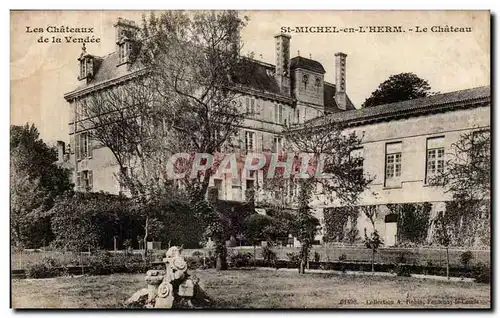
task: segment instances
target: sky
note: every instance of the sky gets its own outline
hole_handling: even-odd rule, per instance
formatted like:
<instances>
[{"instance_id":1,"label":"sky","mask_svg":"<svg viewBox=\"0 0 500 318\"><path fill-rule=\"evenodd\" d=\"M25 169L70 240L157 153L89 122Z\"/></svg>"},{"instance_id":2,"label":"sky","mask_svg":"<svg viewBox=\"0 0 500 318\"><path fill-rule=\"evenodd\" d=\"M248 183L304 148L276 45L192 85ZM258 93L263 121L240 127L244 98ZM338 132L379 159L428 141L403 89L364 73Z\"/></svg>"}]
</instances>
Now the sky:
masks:
<instances>
[{"instance_id":1,"label":"sky","mask_svg":"<svg viewBox=\"0 0 500 318\"><path fill-rule=\"evenodd\" d=\"M240 12L250 18L248 24L241 34L244 53L253 52L255 58L274 64L274 36L280 32L281 27L322 26L353 27L366 26L402 26L405 30L436 26L472 27L472 33L427 32L383 33L291 33L291 58L298 55L319 61L326 70L325 80L334 83L334 53L341 52L347 53L347 93L357 108L377 87L391 75L410 71L429 82L433 92L447 92L490 84L490 20L488 11L259 11ZM46 28L50 26L63 27L91 27L95 30L90 35L100 39L100 43L86 44L88 53L102 56L114 51L114 24L118 17L134 20L139 24L143 11L12 11L10 48L11 124L19 125L28 122L36 124L45 142L53 143L57 140L68 141L68 105L62 96L76 87L77 83L78 58L81 51L81 43L64 43L64 36L78 36L70 33L47 33ZM52 36L62 37L63 43L50 43ZM38 27L44 29L44 33L28 32L27 27L31 31ZM37 43L41 36L49 38L49 43Z\"/></svg>"}]
</instances>

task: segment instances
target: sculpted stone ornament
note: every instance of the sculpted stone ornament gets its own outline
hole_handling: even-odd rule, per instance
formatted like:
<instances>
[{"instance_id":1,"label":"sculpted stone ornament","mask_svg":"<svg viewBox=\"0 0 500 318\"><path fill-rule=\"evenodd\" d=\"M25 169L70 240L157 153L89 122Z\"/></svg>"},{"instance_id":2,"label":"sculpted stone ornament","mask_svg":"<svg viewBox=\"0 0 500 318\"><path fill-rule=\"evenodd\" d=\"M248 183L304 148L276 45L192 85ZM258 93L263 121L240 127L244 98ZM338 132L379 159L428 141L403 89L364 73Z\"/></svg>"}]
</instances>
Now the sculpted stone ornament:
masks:
<instances>
[{"instance_id":1,"label":"sculpted stone ornament","mask_svg":"<svg viewBox=\"0 0 500 318\"><path fill-rule=\"evenodd\" d=\"M188 266L186 260L181 255L181 249L175 246L169 248L163 260L166 266L166 270L151 270L147 271L145 279L148 288L143 288L126 301L126 305L130 306L148 308L197 308L209 305L212 301L204 291L197 277L188 274Z\"/></svg>"}]
</instances>

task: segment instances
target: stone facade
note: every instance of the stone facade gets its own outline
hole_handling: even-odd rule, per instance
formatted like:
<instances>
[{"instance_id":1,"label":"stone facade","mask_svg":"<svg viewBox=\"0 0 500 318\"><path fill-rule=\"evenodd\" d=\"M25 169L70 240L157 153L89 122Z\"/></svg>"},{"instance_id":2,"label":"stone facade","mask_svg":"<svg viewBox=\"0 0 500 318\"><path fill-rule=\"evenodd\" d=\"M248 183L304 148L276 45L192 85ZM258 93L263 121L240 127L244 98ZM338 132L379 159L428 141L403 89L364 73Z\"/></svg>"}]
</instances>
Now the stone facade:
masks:
<instances>
[{"instance_id":1,"label":"stone facade","mask_svg":"<svg viewBox=\"0 0 500 318\"><path fill-rule=\"evenodd\" d=\"M290 36L280 34L275 37L275 65L253 60L263 81L260 87L247 87L241 101L243 106L251 110L253 114L245 119L239 132L230 142L241 150L256 152L266 151L279 152L287 142L281 135L284 125L297 125L318 117L327 115L349 124L349 131L355 131L364 140L357 154L364 158L363 171L374 178L370 190L362 195L360 206L377 206L381 211L375 225L388 245L396 243L397 227L386 220L388 204L428 202L432 204L431 217L441 210L449 196L438 189L429 187L427 183L427 157L429 149L443 148L445 153L461 134L473 129L488 128L490 124L490 88L485 87L443 94L421 99L363 109L355 109L347 94L346 53L336 53L332 58L336 84L329 83L324 80L325 69L319 62L299 56L290 59ZM127 189L121 189L116 177L119 169L111 152L95 142L78 117L77 101L97 91L111 88L133 77L137 69L127 56L134 53L133 46L130 42L137 27L131 21L120 20L115 24L117 49L103 58L86 53L87 47L77 61L91 66L91 74L81 73L82 63L79 74L75 74L76 89L64 95L69 105L69 147L66 155L73 171L74 182L78 191L103 191L111 193L118 193ZM244 176L238 184L231 179L211 180L209 185L217 187L220 199L244 201L247 189L256 187L263 176L260 172L253 176ZM323 210L337 205L327 204L320 198L316 198L313 204L317 216L324 225ZM366 219L361 212L355 225L360 234L369 227ZM287 196L297 193L297 189L283 189ZM256 205L263 194L256 192ZM324 233L320 233L317 238L321 242ZM392 171L389 179L388 168Z\"/></svg>"}]
</instances>

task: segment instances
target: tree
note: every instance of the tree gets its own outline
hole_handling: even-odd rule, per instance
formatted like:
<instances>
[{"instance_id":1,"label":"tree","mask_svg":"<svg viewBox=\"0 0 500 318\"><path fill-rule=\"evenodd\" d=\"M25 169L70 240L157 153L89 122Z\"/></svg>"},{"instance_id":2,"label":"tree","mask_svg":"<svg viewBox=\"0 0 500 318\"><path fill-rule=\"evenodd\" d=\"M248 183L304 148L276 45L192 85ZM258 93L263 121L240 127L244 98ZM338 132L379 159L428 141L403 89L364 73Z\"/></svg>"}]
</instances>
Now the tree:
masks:
<instances>
[{"instance_id":1,"label":"tree","mask_svg":"<svg viewBox=\"0 0 500 318\"><path fill-rule=\"evenodd\" d=\"M298 199L299 205L297 213L297 238L301 243L300 258L299 273L304 275L313 241L318 229L319 223L318 219L312 215L309 203L312 195L312 186L315 184L310 180L302 180Z\"/></svg>"},{"instance_id":2,"label":"tree","mask_svg":"<svg viewBox=\"0 0 500 318\"><path fill-rule=\"evenodd\" d=\"M189 170L196 153L216 154L224 149L246 115L241 106L241 85L237 82L253 64L240 55L239 31L245 26L245 20L239 18L236 12L229 11L217 12L198 12L191 14L180 11L170 11L157 16L151 14L150 18L143 17L142 30L136 37L133 72L134 78L123 85L98 92L78 102L94 139L111 150L120 168L119 178L137 200L146 206L165 184L171 183L166 167L171 155L179 152L193 154L183 171ZM198 173L192 179L189 173L180 182L184 183L190 195L193 217L206 221L205 227L214 226L213 233L219 233L220 224L216 224L221 217L207 217L204 201L210 178L214 171L211 166L205 171ZM224 242L216 241L221 249L225 249ZM146 229L149 220L146 216Z\"/></svg>"},{"instance_id":3,"label":"tree","mask_svg":"<svg viewBox=\"0 0 500 318\"><path fill-rule=\"evenodd\" d=\"M452 194L452 201L447 202L445 215L443 217L443 221L454 225L456 239L468 245L475 245L478 237L482 239L483 243L489 244L490 238L490 213L489 209L491 194L491 165L490 134L489 130L478 129L461 135L458 141L452 144L450 152L446 154L448 158L443 169L429 179L429 184L445 190L443 192ZM456 235L459 233L467 235Z\"/></svg>"},{"instance_id":4,"label":"tree","mask_svg":"<svg viewBox=\"0 0 500 318\"><path fill-rule=\"evenodd\" d=\"M378 210L376 206L370 205L372 206L366 206L360 207L365 215L370 221L372 225L372 233L368 237L366 227L364 230L365 242L365 246L370 249L371 249L372 253L371 265L372 267L372 272L374 272L375 254L379 247L383 245L383 242L378 232L375 227L375 221L378 216Z\"/></svg>"},{"instance_id":5,"label":"tree","mask_svg":"<svg viewBox=\"0 0 500 318\"><path fill-rule=\"evenodd\" d=\"M449 247L452 243L454 239L453 228L450 224L446 219L443 212L440 212L434 221L435 223L435 229L436 237L438 244L445 247L446 253L446 275L449 280Z\"/></svg>"},{"instance_id":6,"label":"tree","mask_svg":"<svg viewBox=\"0 0 500 318\"><path fill-rule=\"evenodd\" d=\"M268 187L277 187L283 189L288 183L299 188L299 193L295 198L298 209L297 216L297 226L298 238L302 245L301 254L301 264L305 265L319 222L311 213L310 202L314 197L321 198L325 204L332 203L348 206L355 206L359 196L365 190L371 181L370 177L365 175L362 170L362 159L351 156L353 150L359 147L362 139L354 133L347 133L344 126L327 116L314 121L308 122L299 127L284 128L289 149L300 154L288 153L287 156L295 156L291 169L290 177L284 175L284 167L273 180L265 180ZM307 167L306 171L302 170L303 165ZM302 265L299 272L304 272Z\"/></svg>"},{"instance_id":7,"label":"tree","mask_svg":"<svg viewBox=\"0 0 500 318\"><path fill-rule=\"evenodd\" d=\"M46 213L53 205L56 198L65 192L72 190L69 175L70 171L56 165L57 157L55 149L50 147L40 138L37 128L32 124L26 124L22 126L12 125L10 129L10 167L11 223L12 243L29 247L39 247L43 244L48 244L53 238L50 228L50 219Z\"/></svg>"},{"instance_id":8,"label":"tree","mask_svg":"<svg viewBox=\"0 0 500 318\"><path fill-rule=\"evenodd\" d=\"M391 75L387 80L380 84L378 88L368 97L362 105L362 107L369 107L408 100L430 96L430 95L435 94L430 92L431 87L427 81L418 77L418 76L413 73L401 73L396 75Z\"/></svg>"}]
</instances>

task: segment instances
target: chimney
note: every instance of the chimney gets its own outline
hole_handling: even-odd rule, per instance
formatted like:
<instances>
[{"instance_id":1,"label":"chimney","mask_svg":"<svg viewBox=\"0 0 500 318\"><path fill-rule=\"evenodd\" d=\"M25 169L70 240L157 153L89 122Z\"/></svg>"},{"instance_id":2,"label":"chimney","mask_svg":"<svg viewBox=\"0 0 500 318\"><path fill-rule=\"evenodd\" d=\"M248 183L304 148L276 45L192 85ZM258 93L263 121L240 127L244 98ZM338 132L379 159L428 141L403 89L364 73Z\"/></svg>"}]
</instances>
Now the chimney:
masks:
<instances>
[{"instance_id":1,"label":"chimney","mask_svg":"<svg viewBox=\"0 0 500 318\"><path fill-rule=\"evenodd\" d=\"M65 143L62 141L58 140L57 143L57 151L58 157L57 157L58 162L64 162L65 148Z\"/></svg>"},{"instance_id":2,"label":"chimney","mask_svg":"<svg viewBox=\"0 0 500 318\"><path fill-rule=\"evenodd\" d=\"M346 110L347 97L346 94L346 60L347 54L340 52L335 53L335 87L336 85L335 94L335 100L339 109Z\"/></svg>"},{"instance_id":3,"label":"chimney","mask_svg":"<svg viewBox=\"0 0 500 318\"><path fill-rule=\"evenodd\" d=\"M279 86L282 93L289 95L290 93L290 42L291 36L286 34L279 34L275 36L276 42L275 52L275 56L276 72L275 76Z\"/></svg>"},{"instance_id":4,"label":"chimney","mask_svg":"<svg viewBox=\"0 0 500 318\"><path fill-rule=\"evenodd\" d=\"M138 35L139 28L134 21L129 20L121 18L118 18L117 22L114 24L115 30L115 51L118 55L118 59L117 64L119 65L131 62L133 58L135 53L136 47L135 43Z\"/></svg>"}]
</instances>

